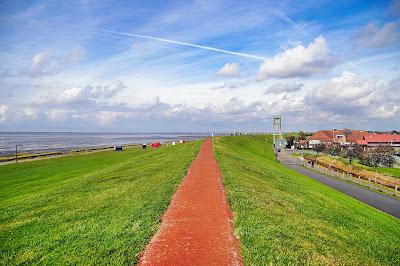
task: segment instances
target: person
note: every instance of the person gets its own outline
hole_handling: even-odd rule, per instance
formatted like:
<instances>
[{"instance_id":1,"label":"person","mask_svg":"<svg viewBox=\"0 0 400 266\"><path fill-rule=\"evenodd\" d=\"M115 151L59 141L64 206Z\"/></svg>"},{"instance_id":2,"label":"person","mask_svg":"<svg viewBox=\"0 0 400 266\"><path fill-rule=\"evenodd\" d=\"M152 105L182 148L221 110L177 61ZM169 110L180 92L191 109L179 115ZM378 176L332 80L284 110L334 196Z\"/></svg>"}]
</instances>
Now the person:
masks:
<instances>
[{"instance_id":1,"label":"person","mask_svg":"<svg viewBox=\"0 0 400 266\"><path fill-rule=\"evenodd\" d=\"M143 143L142 145L142 149L146 149L147 147L146 143Z\"/></svg>"},{"instance_id":2,"label":"person","mask_svg":"<svg viewBox=\"0 0 400 266\"><path fill-rule=\"evenodd\" d=\"M312 160L311 163L312 167L314 167L315 160Z\"/></svg>"}]
</instances>

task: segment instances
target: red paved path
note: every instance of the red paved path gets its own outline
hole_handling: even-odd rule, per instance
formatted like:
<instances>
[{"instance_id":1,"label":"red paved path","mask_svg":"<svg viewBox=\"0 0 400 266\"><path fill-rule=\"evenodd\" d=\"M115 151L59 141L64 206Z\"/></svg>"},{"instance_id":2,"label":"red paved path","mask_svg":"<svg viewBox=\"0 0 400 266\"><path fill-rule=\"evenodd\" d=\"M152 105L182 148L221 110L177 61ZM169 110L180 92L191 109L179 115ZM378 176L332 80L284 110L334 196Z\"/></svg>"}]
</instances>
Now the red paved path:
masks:
<instances>
[{"instance_id":1,"label":"red paved path","mask_svg":"<svg viewBox=\"0 0 400 266\"><path fill-rule=\"evenodd\" d=\"M192 163L186 176L173 197L170 205L164 215L161 227L145 250L140 259L139 265L242 265L239 252L239 245L237 240L233 235L233 230L231 222L232 215L221 183L219 169L213 153L211 139L207 139L202 146L198 155Z\"/></svg>"}]
</instances>

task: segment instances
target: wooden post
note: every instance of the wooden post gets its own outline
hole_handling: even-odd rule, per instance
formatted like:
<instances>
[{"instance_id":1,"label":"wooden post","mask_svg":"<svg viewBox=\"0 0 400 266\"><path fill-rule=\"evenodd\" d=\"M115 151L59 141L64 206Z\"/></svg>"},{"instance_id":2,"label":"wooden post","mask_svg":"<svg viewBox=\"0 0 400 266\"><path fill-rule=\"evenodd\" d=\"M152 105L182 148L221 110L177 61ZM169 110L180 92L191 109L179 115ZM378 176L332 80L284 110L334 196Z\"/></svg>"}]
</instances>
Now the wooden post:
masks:
<instances>
[{"instance_id":1,"label":"wooden post","mask_svg":"<svg viewBox=\"0 0 400 266\"><path fill-rule=\"evenodd\" d=\"M371 180L369 176L368 179L368 186L371 187Z\"/></svg>"}]
</instances>

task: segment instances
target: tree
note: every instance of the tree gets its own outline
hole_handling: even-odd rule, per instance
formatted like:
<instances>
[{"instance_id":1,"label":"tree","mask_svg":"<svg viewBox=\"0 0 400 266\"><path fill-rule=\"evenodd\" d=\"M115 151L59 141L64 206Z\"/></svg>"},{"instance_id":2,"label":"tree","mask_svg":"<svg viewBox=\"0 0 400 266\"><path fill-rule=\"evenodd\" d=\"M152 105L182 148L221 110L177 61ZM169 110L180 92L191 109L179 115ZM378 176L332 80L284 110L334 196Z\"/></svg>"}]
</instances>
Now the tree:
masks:
<instances>
[{"instance_id":1,"label":"tree","mask_svg":"<svg viewBox=\"0 0 400 266\"><path fill-rule=\"evenodd\" d=\"M313 150L319 154L319 153L324 151L326 148L327 147L323 144L317 144L313 146Z\"/></svg>"},{"instance_id":2,"label":"tree","mask_svg":"<svg viewBox=\"0 0 400 266\"><path fill-rule=\"evenodd\" d=\"M302 131L299 131L298 134L298 139L301 140L306 140L307 136L307 134Z\"/></svg>"},{"instance_id":3,"label":"tree","mask_svg":"<svg viewBox=\"0 0 400 266\"><path fill-rule=\"evenodd\" d=\"M289 148L291 148L294 144L295 136L291 135L286 138L287 143L286 147Z\"/></svg>"},{"instance_id":4,"label":"tree","mask_svg":"<svg viewBox=\"0 0 400 266\"><path fill-rule=\"evenodd\" d=\"M327 153L333 156L339 156L341 153L342 148L341 148L340 144L336 143L333 144L329 147L327 147Z\"/></svg>"},{"instance_id":5,"label":"tree","mask_svg":"<svg viewBox=\"0 0 400 266\"><path fill-rule=\"evenodd\" d=\"M382 153L380 160L380 162L383 166L388 167L393 167L394 163L395 163L395 159L391 156L393 155L383 154Z\"/></svg>"},{"instance_id":6,"label":"tree","mask_svg":"<svg viewBox=\"0 0 400 266\"><path fill-rule=\"evenodd\" d=\"M345 149L344 156L345 157L349 159L349 163L352 164L352 160L355 159L361 159L364 151L362 146L355 144L357 145L353 145L349 146Z\"/></svg>"}]
</instances>

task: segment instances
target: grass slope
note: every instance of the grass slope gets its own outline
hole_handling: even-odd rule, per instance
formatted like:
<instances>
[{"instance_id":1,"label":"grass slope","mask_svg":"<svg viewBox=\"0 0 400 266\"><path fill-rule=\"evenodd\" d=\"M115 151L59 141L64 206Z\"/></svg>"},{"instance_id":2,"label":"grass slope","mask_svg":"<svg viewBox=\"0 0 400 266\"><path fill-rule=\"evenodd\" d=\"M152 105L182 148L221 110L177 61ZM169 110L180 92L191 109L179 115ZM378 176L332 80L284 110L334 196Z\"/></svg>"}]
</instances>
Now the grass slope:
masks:
<instances>
[{"instance_id":1,"label":"grass slope","mask_svg":"<svg viewBox=\"0 0 400 266\"><path fill-rule=\"evenodd\" d=\"M158 228L161 216L168 205L172 194L184 176L189 165L199 150L200 142L192 142L187 144L160 148L159 150L150 150L144 151L137 148L118 153L110 151L45 160L0 166L0 235L1 265L25 264L44 264L117 265L134 263L138 260L138 256Z\"/></svg>"},{"instance_id":2,"label":"grass slope","mask_svg":"<svg viewBox=\"0 0 400 266\"><path fill-rule=\"evenodd\" d=\"M265 136L260 136L260 140L250 136L239 137L225 137L214 140L214 149L223 174L223 179L229 202L234 213L234 222L241 244L241 254L246 265L281 265L300 264L323 265L400 265L400 220L379 211L281 165L275 159L270 143L265 143Z\"/></svg>"}]
</instances>

